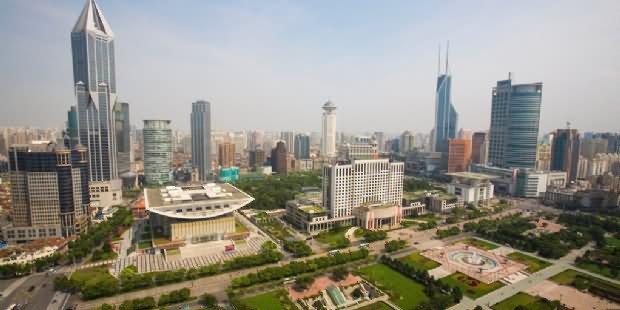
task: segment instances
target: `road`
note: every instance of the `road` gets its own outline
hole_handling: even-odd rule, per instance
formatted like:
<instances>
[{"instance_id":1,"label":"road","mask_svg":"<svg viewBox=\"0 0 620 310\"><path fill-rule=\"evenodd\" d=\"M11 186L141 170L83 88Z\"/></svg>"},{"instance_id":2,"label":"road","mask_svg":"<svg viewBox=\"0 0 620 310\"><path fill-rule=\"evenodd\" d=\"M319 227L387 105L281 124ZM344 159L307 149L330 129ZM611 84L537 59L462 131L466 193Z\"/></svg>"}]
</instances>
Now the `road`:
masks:
<instances>
[{"instance_id":1,"label":"road","mask_svg":"<svg viewBox=\"0 0 620 310\"><path fill-rule=\"evenodd\" d=\"M0 300L0 309L5 309L14 304L28 305L23 309L35 309L33 310L47 309L48 305L52 302L55 292L53 286L53 278L45 273L38 273L26 277L11 293L1 299ZM54 303L63 302L62 300L58 300Z\"/></svg>"}]
</instances>

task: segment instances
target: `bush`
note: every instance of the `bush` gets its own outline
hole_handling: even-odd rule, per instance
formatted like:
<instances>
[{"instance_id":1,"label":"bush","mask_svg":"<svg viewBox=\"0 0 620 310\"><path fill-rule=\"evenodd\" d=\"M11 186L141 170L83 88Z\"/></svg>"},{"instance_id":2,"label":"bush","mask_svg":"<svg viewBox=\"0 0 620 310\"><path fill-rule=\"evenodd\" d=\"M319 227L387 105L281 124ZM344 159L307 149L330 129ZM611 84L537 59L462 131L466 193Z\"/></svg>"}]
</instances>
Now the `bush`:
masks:
<instances>
[{"instance_id":1,"label":"bush","mask_svg":"<svg viewBox=\"0 0 620 310\"><path fill-rule=\"evenodd\" d=\"M217 301L216 297L208 293L205 293L201 295L199 300L200 304L206 307L212 307L217 306Z\"/></svg>"},{"instance_id":2,"label":"bush","mask_svg":"<svg viewBox=\"0 0 620 310\"><path fill-rule=\"evenodd\" d=\"M190 298L190 291L187 287L182 289L169 292L171 293L161 295L158 302L158 306L163 306L167 305L174 304L186 301Z\"/></svg>"},{"instance_id":3,"label":"bush","mask_svg":"<svg viewBox=\"0 0 620 310\"><path fill-rule=\"evenodd\" d=\"M439 229L436 232L436 234L439 239L443 239L447 237L458 235L461 231L458 226L455 226L448 229L443 230Z\"/></svg>"},{"instance_id":4,"label":"bush","mask_svg":"<svg viewBox=\"0 0 620 310\"><path fill-rule=\"evenodd\" d=\"M293 253L296 257L302 257L309 256L314 253L313 252L311 248L304 242L306 241L285 241L284 244L284 249L289 252Z\"/></svg>"},{"instance_id":5,"label":"bush","mask_svg":"<svg viewBox=\"0 0 620 310\"><path fill-rule=\"evenodd\" d=\"M124 301L119 307L119 310L149 310L153 309L157 306L153 297L144 297L146 298L141 298L129 300Z\"/></svg>"},{"instance_id":6,"label":"bush","mask_svg":"<svg viewBox=\"0 0 620 310\"><path fill-rule=\"evenodd\" d=\"M387 237L387 232L383 231L378 231L366 230L364 233L364 240L369 243L372 242L386 239Z\"/></svg>"},{"instance_id":7,"label":"bush","mask_svg":"<svg viewBox=\"0 0 620 310\"><path fill-rule=\"evenodd\" d=\"M405 240L392 240L385 243L385 250L388 252L394 252L401 249L405 248L407 243L406 242Z\"/></svg>"}]
</instances>

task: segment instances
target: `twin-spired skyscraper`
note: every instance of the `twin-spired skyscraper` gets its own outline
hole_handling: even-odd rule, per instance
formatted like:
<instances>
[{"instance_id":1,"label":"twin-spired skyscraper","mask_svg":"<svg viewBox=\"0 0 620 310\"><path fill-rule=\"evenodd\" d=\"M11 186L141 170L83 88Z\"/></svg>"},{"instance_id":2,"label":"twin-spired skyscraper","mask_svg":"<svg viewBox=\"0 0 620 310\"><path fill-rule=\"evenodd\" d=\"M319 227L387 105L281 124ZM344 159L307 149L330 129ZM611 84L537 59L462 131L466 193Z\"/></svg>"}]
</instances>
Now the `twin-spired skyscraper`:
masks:
<instances>
[{"instance_id":1,"label":"twin-spired skyscraper","mask_svg":"<svg viewBox=\"0 0 620 310\"><path fill-rule=\"evenodd\" d=\"M435 121L433 147L434 152L448 153L448 148L449 140L455 138L458 125L458 114L455 109L451 99L451 75L449 74L448 57L448 49L446 53L445 73L439 75L437 79L436 92L435 115ZM438 71L440 71L439 64L438 65Z\"/></svg>"}]
</instances>

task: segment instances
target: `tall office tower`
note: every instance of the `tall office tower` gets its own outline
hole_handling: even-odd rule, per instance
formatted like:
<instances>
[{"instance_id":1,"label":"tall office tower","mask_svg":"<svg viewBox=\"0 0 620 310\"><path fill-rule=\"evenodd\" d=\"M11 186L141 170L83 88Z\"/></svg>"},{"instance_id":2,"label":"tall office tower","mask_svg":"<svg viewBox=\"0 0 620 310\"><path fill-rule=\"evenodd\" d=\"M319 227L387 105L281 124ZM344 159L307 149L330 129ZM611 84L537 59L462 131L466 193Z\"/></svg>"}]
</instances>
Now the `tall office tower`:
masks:
<instances>
[{"instance_id":1,"label":"tall office tower","mask_svg":"<svg viewBox=\"0 0 620 310\"><path fill-rule=\"evenodd\" d=\"M116 138L117 162L118 171L119 175L130 171L130 155L131 151L130 132L131 131L129 116L129 104L125 102L118 102L114 107L114 114Z\"/></svg>"},{"instance_id":2,"label":"tall office tower","mask_svg":"<svg viewBox=\"0 0 620 310\"><path fill-rule=\"evenodd\" d=\"M198 171L199 178L202 182L208 180L211 174L211 155L212 151L211 144L211 104L206 101L200 100L192 103L191 122L192 157L192 167Z\"/></svg>"},{"instance_id":3,"label":"tall office tower","mask_svg":"<svg viewBox=\"0 0 620 310\"><path fill-rule=\"evenodd\" d=\"M144 164L144 175L146 184L151 185L161 185L169 183L173 181L172 176L172 157L173 153L172 136L172 131L170 127L171 120L144 120L143 134L144 144L144 152L143 158Z\"/></svg>"},{"instance_id":4,"label":"tall office tower","mask_svg":"<svg viewBox=\"0 0 620 310\"><path fill-rule=\"evenodd\" d=\"M330 218L339 218L351 216L353 209L361 206L365 203L377 203L398 205L402 204L404 169L404 162L391 162L387 159L375 159L373 160L354 160L347 163L330 164L323 167L323 205L327 210Z\"/></svg>"},{"instance_id":5,"label":"tall office tower","mask_svg":"<svg viewBox=\"0 0 620 310\"><path fill-rule=\"evenodd\" d=\"M248 157L249 167L253 170L255 171L259 168L263 166L266 160L265 156L265 152L263 149L257 148L259 149L250 150L249 153Z\"/></svg>"},{"instance_id":6,"label":"tall office tower","mask_svg":"<svg viewBox=\"0 0 620 310\"><path fill-rule=\"evenodd\" d=\"M116 147L113 117L113 108L117 101L115 73L114 35L109 25L94 0L87 0L85 5L71 33L71 40L73 63L73 71L75 94L77 101L78 131L80 143L88 148L89 156L89 174L91 182L107 182L118 179L118 172L116 164Z\"/></svg>"},{"instance_id":7,"label":"tall office tower","mask_svg":"<svg viewBox=\"0 0 620 310\"><path fill-rule=\"evenodd\" d=\"M551 170L558 170L567 172L568 181L575 181L577 177L577 173L580 151L580 137L578 131L575 129L557 129L554 137L551 152Z\"/></svg>"},{"instance_id":8,"label":"tall office tower","mask_svg":"<svg viewBox=\"0 0 620 310\"><path fill-rule=\"evenodd\" d=\"M415 149L415 138L414 134L407 130L402 133L399 140L400 144L400 152L402 153L406 153L413 152Z\"/></svg>"},{"instance_id":9,"label":"tall office tower","mask_svg":"<svg viewBox=\"0 0 620 310\"><path fill-rule=\"evenodd\" d=\"M66 134L65 143L65 147L70 148L77 146L81 142L79 142L78 119L77 110L75 106L71 106L67 113Z\"/></svg>"},{"instance_id":10,"label":"tall office tower","mask_svg":"<svg viewBox=\"0 0 620 310\"><path fill-rule=\"evenodd\" d=\"M288 171L287 168L288 167L287 162L287 157L288 153L285 142L281 141L278 141L275 148L272 149L271 154L271 161L272 171L276 173L286 175Z\"/></svg>"},{"instance_id":11,"label":"tall office tower","mask_svg":"<svg viewBox=\"0 0 620 310\"><path fill-rule=\"evenodd\" d=\"M460 172L467 171L470 163L472 150L472 140L466 139L449 139L448 164L448 172Z\"/></svg>"},{"instance_id":12,"label":"tall office tower","mask_svg":"<svg viewBox=\"0 0 620 310\"><path fill-rule=\"evenodd\" d=\"M607 148L607 153L620 153L620 134L616 133L605 133L601 135L601 137L607 140L608 150Z\"/></svg>"},{"instance_id":13,"label":"tall office tower","mask_svg":"<svg viewBox=\"0 0 620 310\"><path fill-rule=\"evenodd\" d=\"M310 157L310 138L308 135L304 134L299 134L295 135L295 141L294 143L295 147L294 154L297 159L309 159Z\"/></svg>"},{"instance_id":14,"label":"tall office tower","mask_svg":"<svg viewBox=\"0 0 620 310\"><path fill-rule=\"evenodd\" d=\"M85 231L88 223L88 207L90 203L88 154L88 150L80 145L70 149L52 143L46 142L37 144L13 145L9 151L9 163L11 187L12 206L11 213L13 221L13 226L6 226L2 228L5 239L10 242L21 242L50 237L71 237Z\"/></svg>"},{"instance_id":15,"label":"tall office tower","mask_svg":"<svg viewBox=\"0 0 620 310\"><path fill-rule=\"evenodd\" d=\"M330 100L323 105L322 124L321 152L321 156L326 157L332 157L336 156L336 115L335 113L336 107Z\"/></svg>"},{"instance_id":16,"label":"tall office tower","mask_svg":"<svg viewBox=\"0 0 620 310\"><path fill-rule=\"evenodd\" d=\"M231 167L235 165L235 144L229 142L225 142L218 145L218 164L223 168L227 168Z\"/></svg>"},{"instance_id":17,"label":"tall office tower","mask_svg":"<svg viewBox=\"0 0 620 310\"><path fill-rule=\"evenodd\" d=\"M295 133L293 132L281 132L280 135L280 139L284 141L286 144L287 149L289 152L293 152L295 147Z\"/></svg>"},{"instance_id":18,"label":"tall office tower","mask_svg":"<svg viewBox=\"0 0 620 310\"><path fill-rule=\"evenodd\" d=\"M542 93L542 83L537 83L513 85L511 73L509 79L498 81L492 92L492 100L491 121L489 135L489 162L495 166L507 168L531 168L535 167Z\"/></svg>"},{"instance_id":19,"label":"tall office tower","mask_svg":"<svg viewBox=\"0 0 620 310\"><path fill-rule=\"evenodd\" d=\"M456 130L458 127L458 114L455 109L451 99L451 76L449 72L448 60L449 44L446 50L445 69L445 73L441 74L439 73L441 70L438 61L438 75L436 89L435 116L434 139L434 144L433 151L443 153L447 153L449 140L456 137Z\"/></svg>"},{"instance_id":20,"label":"tall office tower","mask_svg":"<svg viewBox=\"0 0 620 310\"><path fill-rule=\"evenodd\" d=\"M607 153L608 147L608 140L600 137L594 137L590 138L586 138L581 141L581 149L580 151L581 155L587 159L593 159L596 154L603 153Z\"/></svg>"},{"instance_id":21,"label":"tall office tower","mask_svg":"<svg viewBox=\"0 0 620 310\"><path fill-rule=\"evenodd\" d=\"M472 162L479 164L486 164L487 160L488 152L488 136L486 132L474 132L472 136Z\"/></svg>"},{"instance_id":22,"label":"tall office tower","mask_svg":"<svg viewBox=\"0 0 620 310\"><path fill-rule=\"evenodd\" d=\"M382 152L384 151L385 141L385 134L382 132L374 132L372 136L376 142L377 144L377 150L378 152Z\"/></svg>"},{"instance_id":23,"label":"tall office tower","mask_svg":"<svg viewBox=\"0 0 620 310\"><path fill-rule=\"evenodd\" d=\"M547 171L551 170L551 157L552 155L551 150L551 146L552 145L548 144L545 140L537 145L537 155L535 169L538 171Z\"/></svg>"}]
</instances>

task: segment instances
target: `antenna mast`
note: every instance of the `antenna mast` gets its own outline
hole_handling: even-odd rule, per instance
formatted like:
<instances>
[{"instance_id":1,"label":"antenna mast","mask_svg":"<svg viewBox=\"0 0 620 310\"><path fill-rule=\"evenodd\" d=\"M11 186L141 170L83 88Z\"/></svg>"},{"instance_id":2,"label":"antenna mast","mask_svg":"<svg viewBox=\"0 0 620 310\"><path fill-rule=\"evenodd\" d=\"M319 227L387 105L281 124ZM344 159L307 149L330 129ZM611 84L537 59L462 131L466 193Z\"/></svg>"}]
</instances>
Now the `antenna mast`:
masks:
<instances>
[{"instance_id":1,"label":"antenna mast","mask_svg":"<svg viewBox=\"0 0 620 310\"><path fill-rule=\"evenodd\" d=\"M445 71L446 75L448 74L449 66L449 61L448 63L449 57L449 40L447 41L446 54L446 60Z\"/></svg>"}]
</instances>

